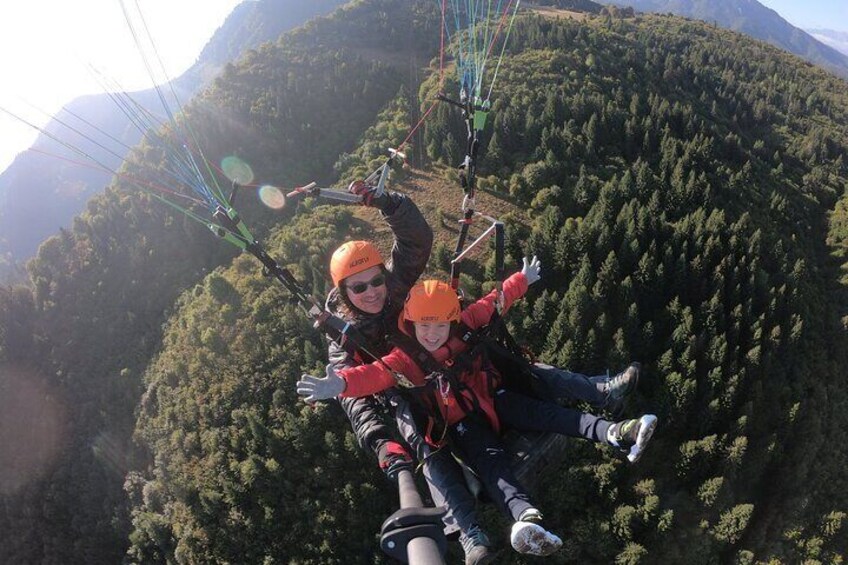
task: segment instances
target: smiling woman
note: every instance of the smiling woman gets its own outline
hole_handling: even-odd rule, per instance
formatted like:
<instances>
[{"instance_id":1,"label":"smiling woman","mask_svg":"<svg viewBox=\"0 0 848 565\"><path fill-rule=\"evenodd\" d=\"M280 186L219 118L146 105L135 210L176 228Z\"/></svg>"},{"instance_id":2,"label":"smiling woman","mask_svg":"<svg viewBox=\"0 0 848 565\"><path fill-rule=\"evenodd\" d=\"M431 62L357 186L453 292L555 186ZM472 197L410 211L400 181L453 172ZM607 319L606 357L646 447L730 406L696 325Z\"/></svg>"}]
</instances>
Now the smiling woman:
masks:
<instances>
[{"instance_id":1,"label":"smiling woman","mask_svg":"<svg viewBox=\"0 0 848 565\"><path fill-rule=\"evenodd\" d=\"M0 66L3 70L3 80L0 86L0 105L40 127L65 104L78 96L102 92L102 88L90 70L95 69L127 90L151 88L151 78L142 62L118 0L82 0L75 2L56 2L49 0L33 0L29 2L4 3L0 9ZM162 0L128 0L123 3L128 10L141 13L171 78L176 77L193 64L204 45L240 0L186 0L179 2L166 2ZM5 133L0 139L0 171L5 170L16 154L30 146L37 135L37 131L0 112L0 129ZM155 77L157 82L164 82L167 77Z\"/></svg>"}]
</instances>

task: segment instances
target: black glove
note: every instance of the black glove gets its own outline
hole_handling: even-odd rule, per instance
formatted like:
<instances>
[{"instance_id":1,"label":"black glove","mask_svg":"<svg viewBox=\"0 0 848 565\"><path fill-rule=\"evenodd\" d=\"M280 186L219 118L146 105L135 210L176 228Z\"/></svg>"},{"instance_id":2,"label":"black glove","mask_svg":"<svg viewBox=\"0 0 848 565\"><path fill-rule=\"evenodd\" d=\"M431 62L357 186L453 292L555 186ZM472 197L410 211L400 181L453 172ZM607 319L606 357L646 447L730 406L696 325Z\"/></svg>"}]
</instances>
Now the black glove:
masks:
<instances>
[{"instance_id":1,"label":"black glove","mask_svg":"<svg viewBox=\"0 0 848 565\"><path fill-rule=\"evenodd\" d=\"M375 195L376 187L368 185L368 184L361 180L357 180L350 183L347 189L349 193L359 195L362 199L361 203L365 206L371 206L375 205L374 198L375 200Z\"/></svg>"},{"instance_id":2,"label":"black glove","mask_svg":"<svg viewBox=\"0 0 848 565\"><path fill-rule=\"evenodd\" d=\"M401 470L413 470L413 459L403 445L394 441L386 441L378 448L377 453L380 467L391 480L396 481Z\"/></svg>"}]
</instances>

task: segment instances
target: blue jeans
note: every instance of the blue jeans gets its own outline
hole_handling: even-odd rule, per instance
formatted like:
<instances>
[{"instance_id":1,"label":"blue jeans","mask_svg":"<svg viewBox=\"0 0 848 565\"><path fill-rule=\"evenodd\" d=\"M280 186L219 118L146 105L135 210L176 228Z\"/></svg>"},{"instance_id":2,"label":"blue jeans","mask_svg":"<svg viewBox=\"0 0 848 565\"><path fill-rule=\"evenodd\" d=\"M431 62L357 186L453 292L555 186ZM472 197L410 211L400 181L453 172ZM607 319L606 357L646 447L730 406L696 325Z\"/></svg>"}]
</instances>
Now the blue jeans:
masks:
<instances>
[{"instance_id":1,"label":"blue jeans","mask_svg":"<svg viewBox=\"0 0 848 565\"><path fill-rule=\"evenodd\" d=\"M491 428L485 416L478 412L470 414L460 422L449 428L448 433L452 444L464 462L476 472L490 497L504 514L517 521L523 511L533 506L526 491L516 478L512 470L509 458L500 439ZM612 423L599 417L507 390L498 390L494 396L495 409L502 424L520 431L552 432L574 437L580 437L596 442L606 443L608 430Z\"/></svg>"},{"instance_id":2,"label":"blue jeans","mask_svg":"<svg viewBox=\"0 0 848 565\"><path fill-rule=\"evenodd\" d=\"M444 506L448 513L443 517L445 535L449 535L458 531L466 532L473 526L479 524L476 509L476 499L469 490L461 466L454 458L450 449L446 447L437 451L431 452L423 461L423 472L435 506Z\"/></svg>"}]
</instances>

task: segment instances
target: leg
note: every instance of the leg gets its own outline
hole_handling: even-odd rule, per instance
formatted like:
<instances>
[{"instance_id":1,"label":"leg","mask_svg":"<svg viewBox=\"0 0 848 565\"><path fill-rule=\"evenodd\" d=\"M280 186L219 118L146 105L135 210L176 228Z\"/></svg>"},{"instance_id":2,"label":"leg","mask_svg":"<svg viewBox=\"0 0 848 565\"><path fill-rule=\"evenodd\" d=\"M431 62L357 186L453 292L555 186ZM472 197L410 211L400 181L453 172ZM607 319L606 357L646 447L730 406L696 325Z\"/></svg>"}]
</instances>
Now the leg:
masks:
<instances>
[{"instance_id":1,"label":"leg","mask_svg":"<svg viewBox=\"0 0 848 565\"><path fill-rule=\"evenodd\" d=\"M461 469L447 448L434 453L418 430L409 401L400 395L392 395L390 399L398 429L405 441L413 450L416 457L423 465L423 471L435 505L445 507L447 513L443 519L445 526L445 535L452 535L459 531L465 532L478 523L476 512L476 499L468 492Z\"/></svg>"},{"instance_id":2,"label":"leg","mask_svg":"<svg viewBox=\"0 0 848 565\"><path fill-rule=\"evenodd\" d=\"M514 520L510 537L512 547L520 553L543 556L549 555L561 548L562 542L560 538L546 530L541 524L542 515L529 501L529 497L512 472L504 449L499 439L481 414L472 414L449 429L449 433L453 445L466 461L479 475L489 494L501 511Z\"/></svg>"},{"instance_id":3,"label":"leg","mask_svg":"<svg viewBox=\"0 0 848 565\"><path fill-rule=\"evenodd\" d=\"M476 499L469 491L462 469L448 448L433 451L418 432L408 401L399 395L395 395L390 401L394 409L397 425L406 442L413 448L417 457L423 464L423 470L434 504L446 508L446 513L443 518L445 535L459 533L459 539L464 551L466 565L478 565L490 562L496 556L491 550L491 543L485 532L480 528L476 510Z\"/></svg>"},{"instance_id":4,"label":"leg","mask_svg":"<svg viewBox=\"0 0 848 565\"><path fill-rule=\"evenodd\" d=\"M657 417L649 413L638 418L613 423L593 415L566 408L554 403L540 400L501 389L495 396L495 405L496 411L503 424L519 430L553 432L575 437L579 437L617 447L627 455L627 459L632 463L637 462L650 441L657 424Z\"/></svg>"},{"instance_id":5,"label":"leg","mask_svg":"<svg viewBox=\"0 0 848 565\"><path fill-rule=\"evenodd\" d=\"M537 395L542 398L568 399L588 402L594 410L605 410L616 418L620 415L623 409L625 397L635 390L639 380L641 365L637 362L632 362L629 366L615 376L601 375L591 377L559 368L537 363L531 368L537 379L538 387Z\"/></svg>"},{"instance_id":6,"label":"leg","mask_svg":"<svg viewBox=\"0 0 848 565\"><path fill-rule=\"evenodd\" d=\"M607 400L606 384L609 378L605 375L591 377L548 365L538 363L532 366L532 370L539 380L541 386L540 395L545 398L560 399L568 399L588 402L593 408L602 409Z\"/></svg>"},{"instance_id":7,"label":"leg","mask_svg":"<svg viewBox=\"0 0 848 565\"><path fill-rule=\"evenodd\" d=\"M612 423L593 415L564 407L555 403L540 400L506 390L498 390L495 395L495 409L502 423L517 430L551 432L588 439L595 442L609 443L607 432Z\"/></svg>"},{"instance_id":8,"label":"leg","mask_svg":"<svg viewBox=\"0 0 848 565\"><path fill-rule=\"evenodd\" d=\"M476 500L467 489L462 471L449 450L443 449L432 454L423 461L423 473L426 479L435 506L444 506L448 511L444 518L446 535L458 531L466 532L479 523L476 514Z\"/></svg>"},{"instance_id":9,"label":"leg","mask_svg":"<svg viewBox=\"0 0 848 565\"><path fill-rule=\"evenodd\" d=\"M533 507L525 490L515 477L511 469L508 457L500 440L482 416L474 414L448 429L452 444L462 459L477 473L487 492L500 510L506 515L517 521L524 511Z\"/></svg>"}]
</instances>

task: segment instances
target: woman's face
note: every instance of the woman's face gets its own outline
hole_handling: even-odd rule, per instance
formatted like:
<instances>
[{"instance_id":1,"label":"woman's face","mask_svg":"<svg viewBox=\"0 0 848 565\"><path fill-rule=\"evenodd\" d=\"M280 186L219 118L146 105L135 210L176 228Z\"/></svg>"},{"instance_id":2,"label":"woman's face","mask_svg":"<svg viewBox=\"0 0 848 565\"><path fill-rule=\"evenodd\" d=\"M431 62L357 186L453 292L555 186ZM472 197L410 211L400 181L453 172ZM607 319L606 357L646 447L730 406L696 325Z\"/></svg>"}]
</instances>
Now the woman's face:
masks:
<instances>
[{"instance_id":1,"label":"woman's face","mask_svg":"<svg viewBox=\"0 0 848 565\"><path fill-rule=\"evenodd\" d=\"M347 297L356 308L368 314L377 314L384 308L387 296L387 291L385 275L381 266L376 265L366 270L348 277L342 281Z\"/></svg>"},{"instance_id":2,"label":"woman's face","mask_svg":"<svg viewBox=\"0 0 848 565\"><path fill-rule=\"evenodd\" d=\"M416 338L421 345L428 351L433 352L443 345L447 341L450 334L451 325L450 322L414 322Z\"/></svg>"}]
</instances>

